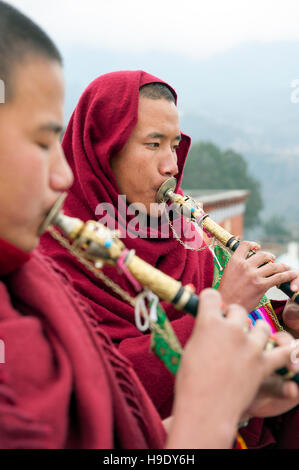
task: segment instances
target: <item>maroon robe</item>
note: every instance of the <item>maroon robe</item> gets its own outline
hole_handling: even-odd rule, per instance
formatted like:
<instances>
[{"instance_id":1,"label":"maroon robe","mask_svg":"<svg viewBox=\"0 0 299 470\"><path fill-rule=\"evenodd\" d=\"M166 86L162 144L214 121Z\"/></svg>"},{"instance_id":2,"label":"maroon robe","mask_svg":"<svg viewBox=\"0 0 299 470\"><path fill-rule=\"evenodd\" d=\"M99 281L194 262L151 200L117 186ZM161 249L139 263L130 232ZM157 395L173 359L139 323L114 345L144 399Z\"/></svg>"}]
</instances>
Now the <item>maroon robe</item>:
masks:
<instances>
[{"instance_id":1,"label":"maroon robe","mask_svg":"<svg viewBox=\"0 0 299 470\"><path fill-rule=\"evenodd\" d=\"M68 278L52 261L35 252L30 257L0 239L0 297L1 301L0 318L0 337L5 354L5 363L0 363L0 448L10 449L23 448L129 448L159 448L164 446L165 434L161 420L149 398L136 376L129 361L120 354L100 327L91 309L72 287Z\"/></svg>"}]
</instances>

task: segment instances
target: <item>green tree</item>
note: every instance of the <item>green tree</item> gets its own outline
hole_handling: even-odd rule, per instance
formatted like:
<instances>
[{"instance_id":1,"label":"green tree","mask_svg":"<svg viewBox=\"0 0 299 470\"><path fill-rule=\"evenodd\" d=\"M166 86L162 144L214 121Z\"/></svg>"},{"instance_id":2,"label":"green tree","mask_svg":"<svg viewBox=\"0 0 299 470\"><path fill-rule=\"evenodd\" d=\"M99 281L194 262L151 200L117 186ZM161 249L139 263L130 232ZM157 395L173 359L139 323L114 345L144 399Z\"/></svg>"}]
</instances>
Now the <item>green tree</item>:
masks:
<instances>
[{"instance_id":1,"label":"green tree","mask_svg":"<svg viewBox=\"0 0 299 470\"><path fill-rule=\"evenodd\" d=\"M222 151L215 145L209 142L197 142L192 147L189 154L184 172L183 187L190 189L222 189L226 190L235 189L244 189L250 191L250 195L247 205L245 216L245 226L249 228L255 226L259 221L259 213L263 206L259 182L249 174L247 164L244 158L239 154L232 150Z\"/></svg>"}]
</instances>

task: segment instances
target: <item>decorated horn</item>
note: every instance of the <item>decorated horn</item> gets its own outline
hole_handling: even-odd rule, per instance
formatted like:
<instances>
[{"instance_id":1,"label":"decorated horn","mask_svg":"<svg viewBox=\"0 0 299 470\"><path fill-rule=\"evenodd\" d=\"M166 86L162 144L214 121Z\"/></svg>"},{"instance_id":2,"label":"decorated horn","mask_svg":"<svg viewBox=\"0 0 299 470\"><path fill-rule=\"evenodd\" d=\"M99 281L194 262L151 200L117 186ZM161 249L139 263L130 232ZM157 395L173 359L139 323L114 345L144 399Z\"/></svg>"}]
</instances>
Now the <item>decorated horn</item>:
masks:
<instances>
[{"instance_id":1,"label":"decorated horn","mask_svg":"<svg viewBox=\"0 0 299 470\"><path fill-rule=\"evenodd\" d=\"M60 229L67 238L71 241L73 246L81 251L85 258L92 260L96 267L106 264L113 265L118 265L119 260L121 260L136 280L156 294L160 298L165 301L172 304L178 309L196 316L198 307L199 300L198 296L194 293L194 288L190 286L182 286L181 282L175 280L136 256L135 250L127 250L125 246L118 237L118 232L110 230L98 222L94 221L89 221L85 223L79 219L66 216L61 209L67 195L62 195L50 212L40 229L40 235L46 230L50 230L53 225ZM285 368L276 371L285 379L295 381L299 386L299 375ZM271 338L267 344L267 350L277 346L275 339Z\"/></svg>"},{"instance_id":2,"label":"decorated horn","mask_svg":"<svg viewBox=\"0 0 299 470\"><path fill-rule=\"evenodd\" d=\"M234 252L240 244L240 241L234 236L212 220L208 214L192 199L188 196L184 196L174 193L178 181L173 177L165 181L159 189L156 198L158 203L166 202L170 201L179 206L181 214L194 222L203 227L227 248ZM290 289L290 282L286 282L276 286L290 297L293 302L299 303L299 291L295 293ZM251 252L252 256L256 252Z\"/></svg>"},{"instance_id":3,"label":"decorated horn","mask_svg":"<svg viewBox=\"0 0 299 470\"><path fill-rule=\"evenodd\" d=\"M41 234L53 225L59 228L68 239L72 242L74 247L81 250L85 258L92 260L96 267L103 264L116 265L121 259L136 280L156 294L160 298L165 301L174 305L178 310L182 310L194 316L197 315L198 297L194 292L194 288L190 286L182 286L181 282L175 280L152 266L135 255L135 250L127 250L125 246L118 237L118 232L110 230L98 222L94 221L89 221L85 223L78 219L66 216L61 209L66 196L62 195L48 215L39 232Z\"/></svg>"}]
</instances>

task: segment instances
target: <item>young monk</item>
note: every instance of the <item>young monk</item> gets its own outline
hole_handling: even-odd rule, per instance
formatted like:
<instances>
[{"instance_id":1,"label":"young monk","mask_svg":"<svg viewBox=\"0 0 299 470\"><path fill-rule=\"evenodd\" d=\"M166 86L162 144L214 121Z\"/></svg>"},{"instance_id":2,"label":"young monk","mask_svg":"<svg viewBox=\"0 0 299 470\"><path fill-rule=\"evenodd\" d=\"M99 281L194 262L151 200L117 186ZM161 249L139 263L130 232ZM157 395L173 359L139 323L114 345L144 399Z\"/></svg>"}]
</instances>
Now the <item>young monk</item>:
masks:
<instances>
[{"instance_id":1,"label":"young monk","mask_svg":"<svg viewBox=\"0 0 299 470\"><path fill-rule=\"evenodd\" d=\"M39 228L60 194L72 184L73 178L59 143L63 120L63 103L64 89L61 57L53 43L37 26L15 9L0 1L0 76L5 84L5 103L0 105L0 318L1 357L0 370L0 448L114 448L207 447L231 447L238 423L250 405L260 384L276 369L289 362L290 345L282 346L271 352L265 352L264 347L269 337L269 330L262 322L249 334L245 333L246 315L241 307L229 306L223 317L220 294L208 291L202 294L198 319L184 355L176 386L174 416L167 440L162 423L149 397L137 378L129 361L116 350L96 319L90 307L74 290L66 274L49 259L37 252ZM292 384L279 382L279 387L289 406L294 406ZM226 394L219 400L218 387L225 388ZM241 391L233 402L229 399L234 390ZM204 374L205 380L198 380Z\"/></svg>"},{"instance_id":2,"label":"young monk","mask_svg":"<svg viewBox=\"0 0 299 470\"><path fill-rule=\"evenodd\" d=\"M122 231L127 248L136 250L137 255L185 285L194 284L197 293L212 285L214 267L212 254L199 239L200 251L186 250L188 243L183 233L180 244L171 233L165 239L158 230L157 238L150 238L145 228L141 237L132 238L130 225L134 216L129 214L125 217L124 203L118 197L125 194L127 203L142 203L149 215L151 206L155 201L158 188L170 177L176 176L178 192L191 139L180 131L175 91L159 79L141 71L108 73L92 82L83 94L69 123L63 142L63 147L75 177L75 182L69 193L65 206L67 214L85 220L103 217L103 202L111 204L106 209L113 209L110 220L114 217ZM158 358L150 354L150 335L142 333L135 326L134 311L128 300L120 296L104 284L47 234L42 243L43 249L55 259L71 276L78 291L83 294L103 327L123 354L133 363L134 368L162 417L166 418L171 412L173 400L173 378ZM270 254L261 251L249 260L246 255L255 244L243 241L228 264L219 289L226 303L238 302L249 312L255 308L264 294L270 287L290 280L296 292L298 281L297 274L284 265L270 263L260 268L263 263L272 259ZM275 442L274 428L261 420L254 420L248 426L248 438L252 448L269 445ZM193 318L176 310L172 305L162 304L181 343L185 344L193 328ZM128 280L111 268L104 268L104 272L132 297L137 294ZM298 446L299 441L296 436L291 445Z\"/></svg>"}]
</instances>

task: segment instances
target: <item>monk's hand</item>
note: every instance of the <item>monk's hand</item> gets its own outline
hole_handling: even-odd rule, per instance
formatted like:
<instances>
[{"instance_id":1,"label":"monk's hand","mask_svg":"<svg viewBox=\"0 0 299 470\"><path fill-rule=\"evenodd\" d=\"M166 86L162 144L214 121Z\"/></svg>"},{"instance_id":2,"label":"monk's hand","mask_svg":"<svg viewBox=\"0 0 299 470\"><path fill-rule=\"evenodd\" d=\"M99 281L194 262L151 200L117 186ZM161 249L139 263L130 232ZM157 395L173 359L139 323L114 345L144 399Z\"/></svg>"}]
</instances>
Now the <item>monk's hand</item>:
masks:
<instances>
[{"instance_id":1,"label":"monk's hand","mask_svg":"<svg viewBox=\"0 0 299 470\"><path fill-rule=\"evenodd\" d=\"M230 259L225 269L218 289L221 293L223 299L226 304L236 303L241 305L249 312L254 310L262 298L269 289L282 283L290 281L294 283L298 276L297 271L291 271L289 266L281 263L274 263L275 257L273 254L259 250L260 246L253 242L243 241ZM248 255L251 250L257 251L255 255L248 257Z\"/></svg>"},{"instance_id":2,"label":"monk's hand","mask_svg":"<svg viewBox=\"0 0 299 470\"><path fill-rule=\"evenodd\" d=\"M271 333L269 324L259 319L252 330L248 331L248 322L247 313L244 308L237 305L224 306L221 302L221 297L218 292L210 289L202 292L200 296L199 309L192 334L185 348L175 387L174 415L169 436L168 447L173 448L178 445L183 449L185 445L191 448L207 448L213 446L219 448L231 446L238 422L253 401L262 383L278 369L284 366L289 360L291 349L288 345L275 348L270 351L264 350Z\"/></svg>"},{"instance_id":3,"label":"monk's hand","mask_svg":"<svg viewBox=\"0 0 299 470\"><path fill-rule=\"evenodd\" d=\"M243 418L256 417L268 417L277 416L286 412L295 407L299 404L299 386L293 381L285 381L279 374L273 374L263 382L254 400L245 414ZM289 334L285 332L280 332L275 335L278 345L292 345L293 348L291 352L289 362L287 365L289 369L295 372L299 372L299 359L297 356L299 349L294 342L294 338Z\"/></svg>"}]
</instances>

